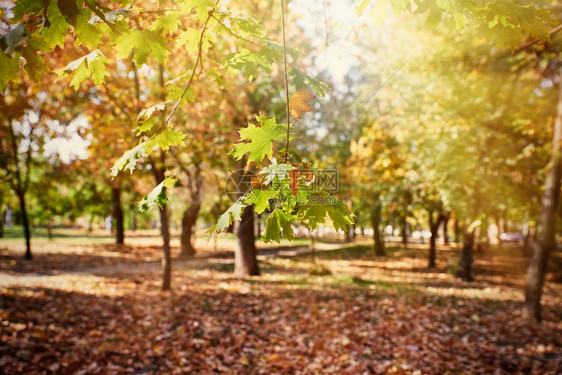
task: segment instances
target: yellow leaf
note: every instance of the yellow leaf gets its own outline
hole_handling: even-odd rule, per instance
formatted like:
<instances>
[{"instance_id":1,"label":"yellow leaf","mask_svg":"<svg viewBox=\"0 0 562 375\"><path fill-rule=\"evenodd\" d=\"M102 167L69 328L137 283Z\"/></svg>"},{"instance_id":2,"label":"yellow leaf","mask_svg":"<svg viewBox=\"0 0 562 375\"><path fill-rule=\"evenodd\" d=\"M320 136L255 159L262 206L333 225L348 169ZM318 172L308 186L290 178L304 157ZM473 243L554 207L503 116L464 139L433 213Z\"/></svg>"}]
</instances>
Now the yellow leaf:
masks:
<instances>
[{"instance_id":1,"label":"yellow leaf","mask_svg":"<svg viewBox=\"0 0 562 375\"><path fill-rule=\"evenodd\" d=\"M289 104L291 114L294 118L298 119L302 119L302 112L310 112L311 108L308 102L316 98L312 94L307 91L309 90L305 87L297 91L291 98Z\"/></svg>"}]
</instances>

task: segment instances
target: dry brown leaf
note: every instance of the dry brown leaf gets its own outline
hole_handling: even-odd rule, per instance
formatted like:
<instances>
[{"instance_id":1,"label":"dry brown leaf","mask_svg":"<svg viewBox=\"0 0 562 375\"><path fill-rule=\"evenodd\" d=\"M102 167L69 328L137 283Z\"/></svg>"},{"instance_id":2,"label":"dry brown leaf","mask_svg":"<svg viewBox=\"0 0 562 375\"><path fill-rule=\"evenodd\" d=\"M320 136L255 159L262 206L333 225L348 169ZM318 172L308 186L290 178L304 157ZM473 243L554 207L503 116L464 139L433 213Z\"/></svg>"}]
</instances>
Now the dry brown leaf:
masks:
<instances>
[{"instance_id":1,"label":"dry brown leaf","mask_svg":"<svg viewBox=\"0 0 562 375\"><path fill-rule=\"evenodd\" d=\"M310 104L308 102L314 99L316 97L310 93L306 87L305 87L298 90L291 98L289 104L291 114L294 118L298 119L302 119L302 112L310 112L311 110Z\"/></svg>"}]
</instances>

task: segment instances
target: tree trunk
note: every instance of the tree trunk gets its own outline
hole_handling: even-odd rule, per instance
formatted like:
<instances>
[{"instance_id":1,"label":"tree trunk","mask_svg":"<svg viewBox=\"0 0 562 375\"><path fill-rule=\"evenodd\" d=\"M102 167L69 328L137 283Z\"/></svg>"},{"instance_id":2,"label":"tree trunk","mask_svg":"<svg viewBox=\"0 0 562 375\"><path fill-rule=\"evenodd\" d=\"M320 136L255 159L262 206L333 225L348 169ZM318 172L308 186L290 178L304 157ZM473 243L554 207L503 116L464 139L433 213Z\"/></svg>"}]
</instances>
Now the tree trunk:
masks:
<instances>
[{"instance_id":1,"label":"tree trunk","mask_svg":"<svg viewBox=\"0 0 562 375\"><path fill-rule=\"evenodd\" d=\"M541 303L542 291L545 280L547 266L549 257L551 252L556 246L556 224L561 183L562 167L562 162L560 153L562 138L562 83L560 83L560 89L557 112L553 137L550 164L551 167L548 173L542 200L541 212L539 225L536 234L536 240L533 244L533 252L530 265L527 274L527 280L525 290L525 303L523 312L525 318L531 321L541 321ZM559 76L562 80L562 69Z\"/></svg>"},{"instance_id":2,"label":"tree trunk","mask_svg":"<svg viewBox=\"0 0 562 375\"><path fill-rule=\"evenodd\" d=\"M379 198L377 197L375 202L372 207L371 212L371 219L374 233L373 237L374 241L374 251L376 256L385 256L386 254L384 246L384 240L381 234L380 229L382 206Z\"/></svg>"},{"instance_id":3,"label":"tree trunk","mask_svg":"<svg viewBox=\"0 0 562 375\"><path fill-rule=\"evenodd\" d=\"M24 231L26 246L25 260L32 260L31 245L31 241L30 226L27 211L25 197L25 191L18 191L17 193L19 200L20 204L20 208L22 216L22 222Z\"/></svg>"},{"instance_id":4,"label":"tree trunk","mask_svg":"<svg viewBox=\"0 0 562 375\"><path fill-rule=\"evenodd\" d=\"M111 190L112 196L112 215L116 230L116 236L115 238L116 244L124 244L124 215L122 206L121 201L121 190L120 186L113 186Z\"/></svg>"},{"instance_id":5,"label":"tree trunk","mask_svg":"<svg viewBox=\"0 0 562 375\"><path fill-rule=\"evenodd\" d=\"M434 221L434 214L431 210L429 213L429 223L431 235L430 240L430 247L429 252L428 267L431 268L436 267L436 241L440 224L444 217L442 214L438 214L437 218Z\"/></svg>"},{"instance_id":6,"label":"tree trunk","mask_svg":"<svg viewBox=\"0 0 562 375\"><path fill-rule=\"evenodd\" d=\"M51 241L53 240L53 236L52 225L50 221L48 221L46 227L47 225L47 236L49 241Z\"/></svg>"},{"instance_id":7,"label":"tree trunk","mask_svg":"<svg viewBox=\"0 0 562 375\"><path fill-rule=\"evenodd\" d=\"M402 223L401 228L402 244L405 246L409 245L408 244L407 229L407 218L405 214L401 219Z\"/></svg>"},{"instance_id":8,"label":"tree trunk","mask_svg":"<svg viewBox=\"0 0 562 375\"><path fill-rule=\"evenodd\" d=\"M193 256L196 252L196 251L192 243L192 239L198 214L200 209L200 203L192 203L183 213L181 226L182 224L181 241L181 251L180 256Z\"/></svg>"},{"instance_id":9,"label":"tree trunk","mask_svg":"<svg viewBox=\"0 0 562 375\"><path fill-rule=\"evenodd\" d=\"M472 271L472 267L474 246L474 232L470 232L466 231L463 236L463 245L460 262L460 268L456 276L459 277L464 281L473 281Z\"/></svg>"},{"instance_id":10,"label":"tree trunk","mask_svg":"<svg viewBox=\"0 0 562 375\"><path fill-rule=\"evenodd\" d=\"M449 238L448 229L448 225L450 218L450 213L449 213L445 215L444 214L442 222L443 234L443 242L445 245L449 245L450 241Z\"/></svg>"},{"instance_id":11,"label":"tree trunk","mask_svg":"<svg viewBox=\"0 0 562 375\"><path fill-rule=\"evenodd\" d=\"M163 275L162 290L171 290L171 256L170 241L169 218L167 208L167 204L165 204L158 210L160 211L161 225L161 233L163 240L163 250L162 267Z\"/></svg>"},{"instance_id":12,"label":"tree trunk","mask_svg":"<svg viewBox=\"0 0 562 375\"><path fill-rule=\"evenodd\" d=\"M235 223L235 229L237 236L237 245L235 251L235 274L239 276L256 276L260 274L257 261L256 254L254 227L254 216L252 206L247 206L241 216L241 221Z\"/></svg>"}]
</instances>

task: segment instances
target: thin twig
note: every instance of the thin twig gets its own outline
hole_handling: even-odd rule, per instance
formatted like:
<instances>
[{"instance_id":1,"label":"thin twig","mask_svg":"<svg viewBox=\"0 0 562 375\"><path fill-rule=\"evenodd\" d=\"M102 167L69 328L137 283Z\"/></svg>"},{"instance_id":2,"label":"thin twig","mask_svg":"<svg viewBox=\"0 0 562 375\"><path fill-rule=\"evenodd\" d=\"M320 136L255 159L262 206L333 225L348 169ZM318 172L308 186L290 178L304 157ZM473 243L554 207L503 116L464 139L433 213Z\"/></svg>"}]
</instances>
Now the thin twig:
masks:
<instances>
[{"instance_id":1,"label":"thin twig","mask_svg":"<svg viewBox=\"0 0 562 375\"><path fill-rule=\"evenodd\" d=\"M211 9L208 14L207 18L203 26L200 37L199 41L197 58L196 60L188 83L184 89L181 96L177 101L165 121L164 127L168 127L167 126L170 120L182 101L190 87L194 79L196 74L197 68L202 59L202 47L206 30L208 23L212 16L220 0L215 1L215 8Z\"/></svg>"},{"instance_id":2,"label":"thin twig","mask_svg":"<svg viewBox=\"0 0 562 375\"><path fill-rule=\"evenodd\" d=\"M290 128L290 114L289 91L288 80L287 67L286 46L285 23L285 11L284 0L280 0L281 4L282 22L282 36L283 46L282 44L284 70L283 74L284 74L285 89L286 105L287 127L286 152L285 150L285 163L288 163L289 154Z\"/></svg>"}]
</instances>

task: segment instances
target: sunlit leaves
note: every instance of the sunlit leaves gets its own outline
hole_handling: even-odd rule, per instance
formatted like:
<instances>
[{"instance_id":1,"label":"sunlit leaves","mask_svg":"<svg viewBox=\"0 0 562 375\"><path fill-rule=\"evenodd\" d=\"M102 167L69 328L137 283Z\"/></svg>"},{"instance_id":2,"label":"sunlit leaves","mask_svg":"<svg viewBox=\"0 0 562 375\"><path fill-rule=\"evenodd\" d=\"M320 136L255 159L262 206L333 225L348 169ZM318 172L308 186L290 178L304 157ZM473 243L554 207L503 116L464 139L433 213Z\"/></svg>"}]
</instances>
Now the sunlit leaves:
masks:
<instances>
[{"instance_id":1,"label":"sunlit leaves","mask_svg":"<svg viewBox=\"0 0 562 375\"><path fill-rule=\"evenodd\" d=\"M137 64L142 65L148 61L148 56L150 55L157 61L162 64L165 63L168 50L165 40L157 32L148 30L130 30L130 31L119 36L116 41L116 47L117 57L121 59L127 58L133 51L134 55L133 59Z\"/></svg>"},{"instance_id":2,"label":"sunlit leaves","mask_svg":"<svg viewBox=\"0 0 562 375\"><path fill-rule=\"evenodd\" d=\"M50 48L52 50L57 46L61 47L64 46L64 40L69 26L64 17L61 13L57 1L51 1L47 11L48 13L47 18L50 24L48 27L43 28L41 35L42 38Z\"/></svg>"},{"instance_id":3,"label":"sunlit leaves","mask_svg":"<svg viewBox=\"0 0 562 375\"><path fill-rule=\"evenodd\" d=\"M162 16L157 19L153 22L151 26L151 30L160 32L164 34L169 33L173 33L178 30L179 25L181 24L181 20L179 18L179 12L170 12L170 13Z\"/></svg>"},{"instance_id":4,"label":"sunlit leaves","mask_svg":"<svg viewBox=\"0 0 562 375\"><path fill-rule=\"evenodd\" d=\"M93 49L97 48L101 41L101 32L94 25L90 24L83 14L79 14L77 18L76 26L75 30L76 38L76 43L79 45L83 45L88 48Z\"/></svg>"},{"instance_id":5,"label":"sunlit leaves","mask_svg":"<svg viewBox=\"0 0 562 375\"><path fill-rule=\"evenodd\" d=\"M516 48L526 34L544 41L549 41L549 26L553 20L547 8L538 8L532 5L521 5L513 2L501 1L492 1L479 3L471 2L463 2L452 0L414 0L415 8L410 8L411 1L403 0L362 0L355 8L357 14L361 17L372 4L370 15L374 20L376 25L380 25L388 15L388 8L390 3L396 15L410 9L419 14L426 14L426 25L430 28L436 27L441 21L443 13L451 16L457 29L462 30L469 20L479 25L483 35L489 40L512 49Z\"/></svg>"},{"instance_id":6,"label":"sunlit leaves","mask_svg":"<svg viewBox=\"0 0 562 375\"><path fill-rule=\"evenodd\" d=\"M146 142L141 142L135 147L131 149L126 151L115 163L111 170L112 176L116 176L120 170L128 170L132 173L136 167L139 160L147 156L146 149Z\"/></svg>"},{"instance_id":7,"label":"sunlit leaves","mask_svg":"<svg viewBox=\"0 0 562 375\"><path fill-rule=\"evenodd\" d=\"M244 201L248 205L254 205L254 210L257 214L261 214L266 210L270 208L270 200L276 198L280 194L279 190L266 190L254 189L246 195Z\"/></svg>"},{"instance_id":8,"label":"sunlit leaves","mask_svg":"<svg viewBox=\"0 0 562 375\"><path fill-rule=\"evenodd\" d=\"M157 206L161 207L166 204L168 200L166 192L166 188L170 188L174 186L176 182L176 179L171 177L166 177L163 181L154 188L148 195L143 198L139 204L140 211L144 211L153 207Z\"/></svg>"},{"instance_id":9,"label":"sunlit leaves","mask_svg":"<svg viewBox=\"0 0 562 375\"><path fill-rule=\"evenodd\" d=\"M248 127L244 128L239 131L241 141L249 141L244 143L237 143L234 148L232 154L237 161L241 159L248 153L248 157L247 166L254 162L259 166L266 157L271 158L273 151L273 142L278 140L285 139L287 130L285 126L277 124L275 118L257 117L257 119L261 124L260 128L250 123Z\"/></svg>"},{"instance_id":10,"label":"sunlit leaves","mask_svg":"<svg viewBox=\"0 0 562 375\"><path fill-rule=\"evenodd\" d=\"M208 0L185 0L180 8L180 12L184 14L190 14L193 9L197 10L196 11L197 18L199 22L204 22L208 15L208 8L211 7L211 8L215 6L215 4Z\"/></svg>"},{"instance_id":11,"label":"sunlit leaves","mask_svg":"<svg viewBox=\"0 0 562 375\"><path fill-rule=\"evenodd\" d=\"M70 73L74 72L73 78L70 85L77 89L78 89L83 81L91 77L93 81L96 85L101 85L109 74L105 64L109 62L109 59L102 54L98 49L77 60L73 61L63 68L57 70L60 79L61 78Z\"/></svg>"},{"instance_id":12,"label":"sunlit leaves","mask_svg":"<svg viewBox=\"0 0 562 375\"><path fill-rule=\"evenodd\" d=\"M168 127L153 137L147 144L147 152L150 152L154 147L158 146L162 150L167 151L173 146L183 146L186 144L183 140L187 135L170 127Z\"/></svg>"},{"instance_id":13,"label":"sunlit leaves","mask_svg":"<svg viewBox=\"0 0 562 375\"><path fill-rule=\"evenodd\" d=\"M291 114L294 118L298 119L302 119L302 112L310 112L311 108L308 102L314 99L314 95L310 94L306 88L302 88L295 92L291 98L289 105Z\"/></svg>"},{"instance_id":14,"label":"sunlit leaves","mask_svg":"<svg viewBox=\"0 0 562 375\"><path fill-rule=\"evenodd\" d=\"M224 213L218 218L217 222L209 231L209 233L225 231L224 230L228 227L236 220L239 221L244 210L247 205L239 199Z\"/></svg>"}]
</instances>

